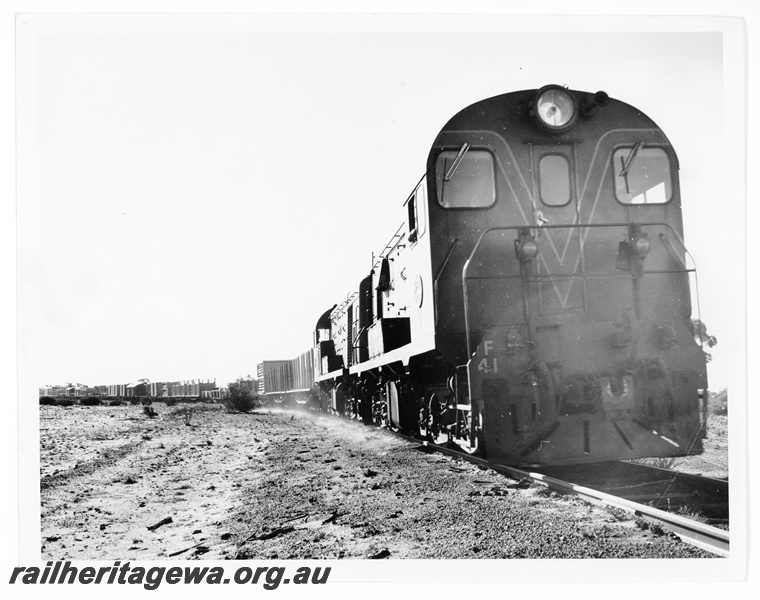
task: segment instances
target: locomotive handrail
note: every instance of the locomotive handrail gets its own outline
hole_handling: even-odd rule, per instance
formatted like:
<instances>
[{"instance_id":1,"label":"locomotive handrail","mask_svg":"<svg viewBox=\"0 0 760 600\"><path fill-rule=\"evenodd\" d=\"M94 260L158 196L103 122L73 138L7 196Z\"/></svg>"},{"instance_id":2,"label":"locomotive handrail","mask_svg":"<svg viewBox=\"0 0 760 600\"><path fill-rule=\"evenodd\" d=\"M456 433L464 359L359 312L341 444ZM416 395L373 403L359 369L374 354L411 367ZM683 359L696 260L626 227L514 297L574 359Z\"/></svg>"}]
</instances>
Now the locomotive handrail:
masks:
<instances>
[{"instance_id":1,"label":"locomotive handrail","mask_svg":"<svg viewBox=\"0 0 760 600\"><path fill-rule=\"evenodd\" d=\"M358 296L358 292L355 291L350 293L346 300L345 300L339 305L333 308L331 312L341 313L341 311L353 301L356 296Z\"/></svg>"},{"instance_id":2,"label":"locomotive handrail","mask_svg":"<svg viewBox=\"0 0 760 600\"><path fill-rule=\"evenodd\" d=\"M446 267L447 266L460 239L458 235L453 241L444 259L444 260L435 277L433 286L433 290L435 301L434 303L435 319L436 326L438 321L438 310L437 306L438 288L439 281Z\"/></svg>"},{"instance_id":3,"label":"locomotive handrail","mask_svg":"<svg viewBox=\"0 0 760 600\"><path fill-rule=\"evenodd\" d=\"M466 273L472 259L479 249L485 237L492 232L497 231L507 231L512 230L517 231L521 229L528 229L532 232L547 229L590 228L629 227L632 223L577 224L531 226L523 225L493 227L485 230L479 237L477 242L467 259L463 268L463 282L466 277ZM648 222L639 224L643 226L661 226L666 228L674 234L685 254L691 257L681 237L678 233L671 225L661 222ZM671 252L675 251L668 237L663 237L663 243ZM690 272L696 270L696 267L688 268L679 257L679 261L684 267L684 271Z\"/></svg>"},{"instance_id":4,"label":"locomotive handrail","mask_svg":"<svg viewBox=\"0 0 760 600\"><path fill-rule=\"evenodd\" d=\"M466 343L468 357L472 356L470 337L469 308L467 289L467 272L473 259L486 236L495 231L510 231L529 230L532 234L543 229L594 228L629 228L632 223L620 222L618 223L577 223L533 226L525 225L501 226L489 228L482 232L464 264L462 271L462 281ZM530 276L535 280L565 278L571 279L584 278L628 278L624 276L620 277L613 273L587 273L583 271L570 274L542 276L538 275ZM671 225L663 222L645 222L638 225L649 227L661 226L673 233L683 249L685 255L691 256L686 248L680 235ZM679 262L684 266L683 270L642 271L642 274L696 273L696 267L689 269L679 257ZM523 277L519 275L504 276L474 277L469 279L505 279ZM663 243L672 254L676 252L666 235Z\"/></svg>"},{"instance_id":5,"label":"locomotive handrail","mask_svg":"<svg viewBox=\"0 0 760 600\"><path fill-rule=\"evenodd\" d=\"M546 281L570 279L630 279L629 275L610 272L591 273L577 272L572 273L539 275L541 274L535 274L531 275L531 280L542 281ZM666 274L689 273L696 273L696 269L689 269L686 268L674 270L670 269L646 270L641 271L644 274ZM505 279L517 279L521 277L518 273L513 275L505 275L471 276L467 278L470 280Z\"/></svg>"}]
</instances>

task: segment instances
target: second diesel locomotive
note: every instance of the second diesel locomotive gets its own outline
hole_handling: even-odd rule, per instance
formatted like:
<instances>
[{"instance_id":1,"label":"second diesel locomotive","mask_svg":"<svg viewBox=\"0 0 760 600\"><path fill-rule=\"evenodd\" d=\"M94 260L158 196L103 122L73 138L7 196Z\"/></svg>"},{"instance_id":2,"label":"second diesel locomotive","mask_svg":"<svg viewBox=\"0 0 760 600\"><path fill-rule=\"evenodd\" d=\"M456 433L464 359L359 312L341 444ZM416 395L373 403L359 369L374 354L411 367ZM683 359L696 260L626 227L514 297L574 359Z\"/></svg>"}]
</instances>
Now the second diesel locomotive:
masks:
<instances>
[{"instance_id":1,"label":"second diesel locomotive","mask_svg":"<svg viewBox=\"0 0 760 600\"><path fill-rule=\"evenodd\" d=\"M262 395L310 401L318 407L434 439L444 436L468 451L478 451L496 463L550 465L701 453L705 428L706 358L692 332L691 273L684 244L677 156L662 130L640 111L601 92L588 93L551 85L535 90L517 91L477 102L455 115L437 136L428 155L426 172L404 204L404 221L349 299L325 311L316 323L313 348L294 361L264 362L259 375Z\"/></svg>"}]
</instances>

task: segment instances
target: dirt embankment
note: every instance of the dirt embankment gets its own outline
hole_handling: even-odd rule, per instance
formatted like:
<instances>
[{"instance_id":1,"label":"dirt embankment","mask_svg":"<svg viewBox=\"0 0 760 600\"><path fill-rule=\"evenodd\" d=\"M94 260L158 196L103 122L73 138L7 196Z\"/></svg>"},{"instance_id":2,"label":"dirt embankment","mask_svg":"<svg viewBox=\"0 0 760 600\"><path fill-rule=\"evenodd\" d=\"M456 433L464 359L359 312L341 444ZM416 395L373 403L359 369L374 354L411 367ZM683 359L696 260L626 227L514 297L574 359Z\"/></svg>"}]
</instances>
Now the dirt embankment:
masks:
<instances>
[{"instance_id":1,"label":"dirt embankment","mask_svg":"<svg viewBox=\"0 0 760 600\"><path fill-rule=\"evenodd\" d=\"M315 413L263 410L248 414L229 414L220 406L196 406L188 418L185 407L167 408L159 404L157 418L147 418L139 407L40 407L42 559L61 559L320 558L466 558L711 557L671 536L640 527L641 521L619 511L594 507L580 500L556 496L541 487L514 480L449 457L432 454L381 431Z\"/></svg>"}]
</instances>

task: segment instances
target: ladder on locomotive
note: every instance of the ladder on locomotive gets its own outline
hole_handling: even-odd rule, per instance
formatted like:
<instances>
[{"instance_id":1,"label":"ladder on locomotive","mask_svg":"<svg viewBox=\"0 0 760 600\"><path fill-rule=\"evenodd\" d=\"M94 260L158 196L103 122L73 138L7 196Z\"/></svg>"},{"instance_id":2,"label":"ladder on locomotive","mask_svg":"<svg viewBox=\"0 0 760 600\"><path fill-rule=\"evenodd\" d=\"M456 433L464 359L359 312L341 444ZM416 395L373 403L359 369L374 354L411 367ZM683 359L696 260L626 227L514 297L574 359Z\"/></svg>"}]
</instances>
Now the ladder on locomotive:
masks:
<instances>
[{"instance_id":1,"label":"ladder on locomotive","mask_svg":"<svg viewBox=\"0 0 760 600\"><path fill-rule=\"evenodd\" d=\"M374 253L372 253L372 269L376 268L384 258L387 258L390 252L397 246L399 241L405 236L404 229L404 223L402 223L386 245L376 258Z\"/></svg>"}]
</instances>

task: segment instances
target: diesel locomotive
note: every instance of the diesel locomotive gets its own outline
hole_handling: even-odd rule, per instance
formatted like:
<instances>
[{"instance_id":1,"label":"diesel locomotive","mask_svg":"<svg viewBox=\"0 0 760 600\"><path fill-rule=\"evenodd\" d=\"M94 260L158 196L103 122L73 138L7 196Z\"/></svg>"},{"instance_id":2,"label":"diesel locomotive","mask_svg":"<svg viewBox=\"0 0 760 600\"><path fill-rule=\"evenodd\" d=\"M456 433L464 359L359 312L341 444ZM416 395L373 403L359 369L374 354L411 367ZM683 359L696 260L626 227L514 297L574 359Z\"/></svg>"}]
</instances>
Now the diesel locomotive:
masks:
<instances>
[{"instance_id":1,"label":"diesel locomotive","mask_svg":"<svg viewBox=\"0 0 760 600\"><path fill-rule=\"evenodd\" d=\"M404 220L352 294L317 318L311 350L291 361L267 361L258 367L261 398L288 399L438 441L447 441L501 464L552 465L701 453L706 415L706 359L692 328L692 292L695 270L684 244L677 155L662 130L641 111L602 92L590 93L550 85L484 99L457 113L440 131L429 152L425 173L403 204Z\"/></svg>"}]
</instances>

